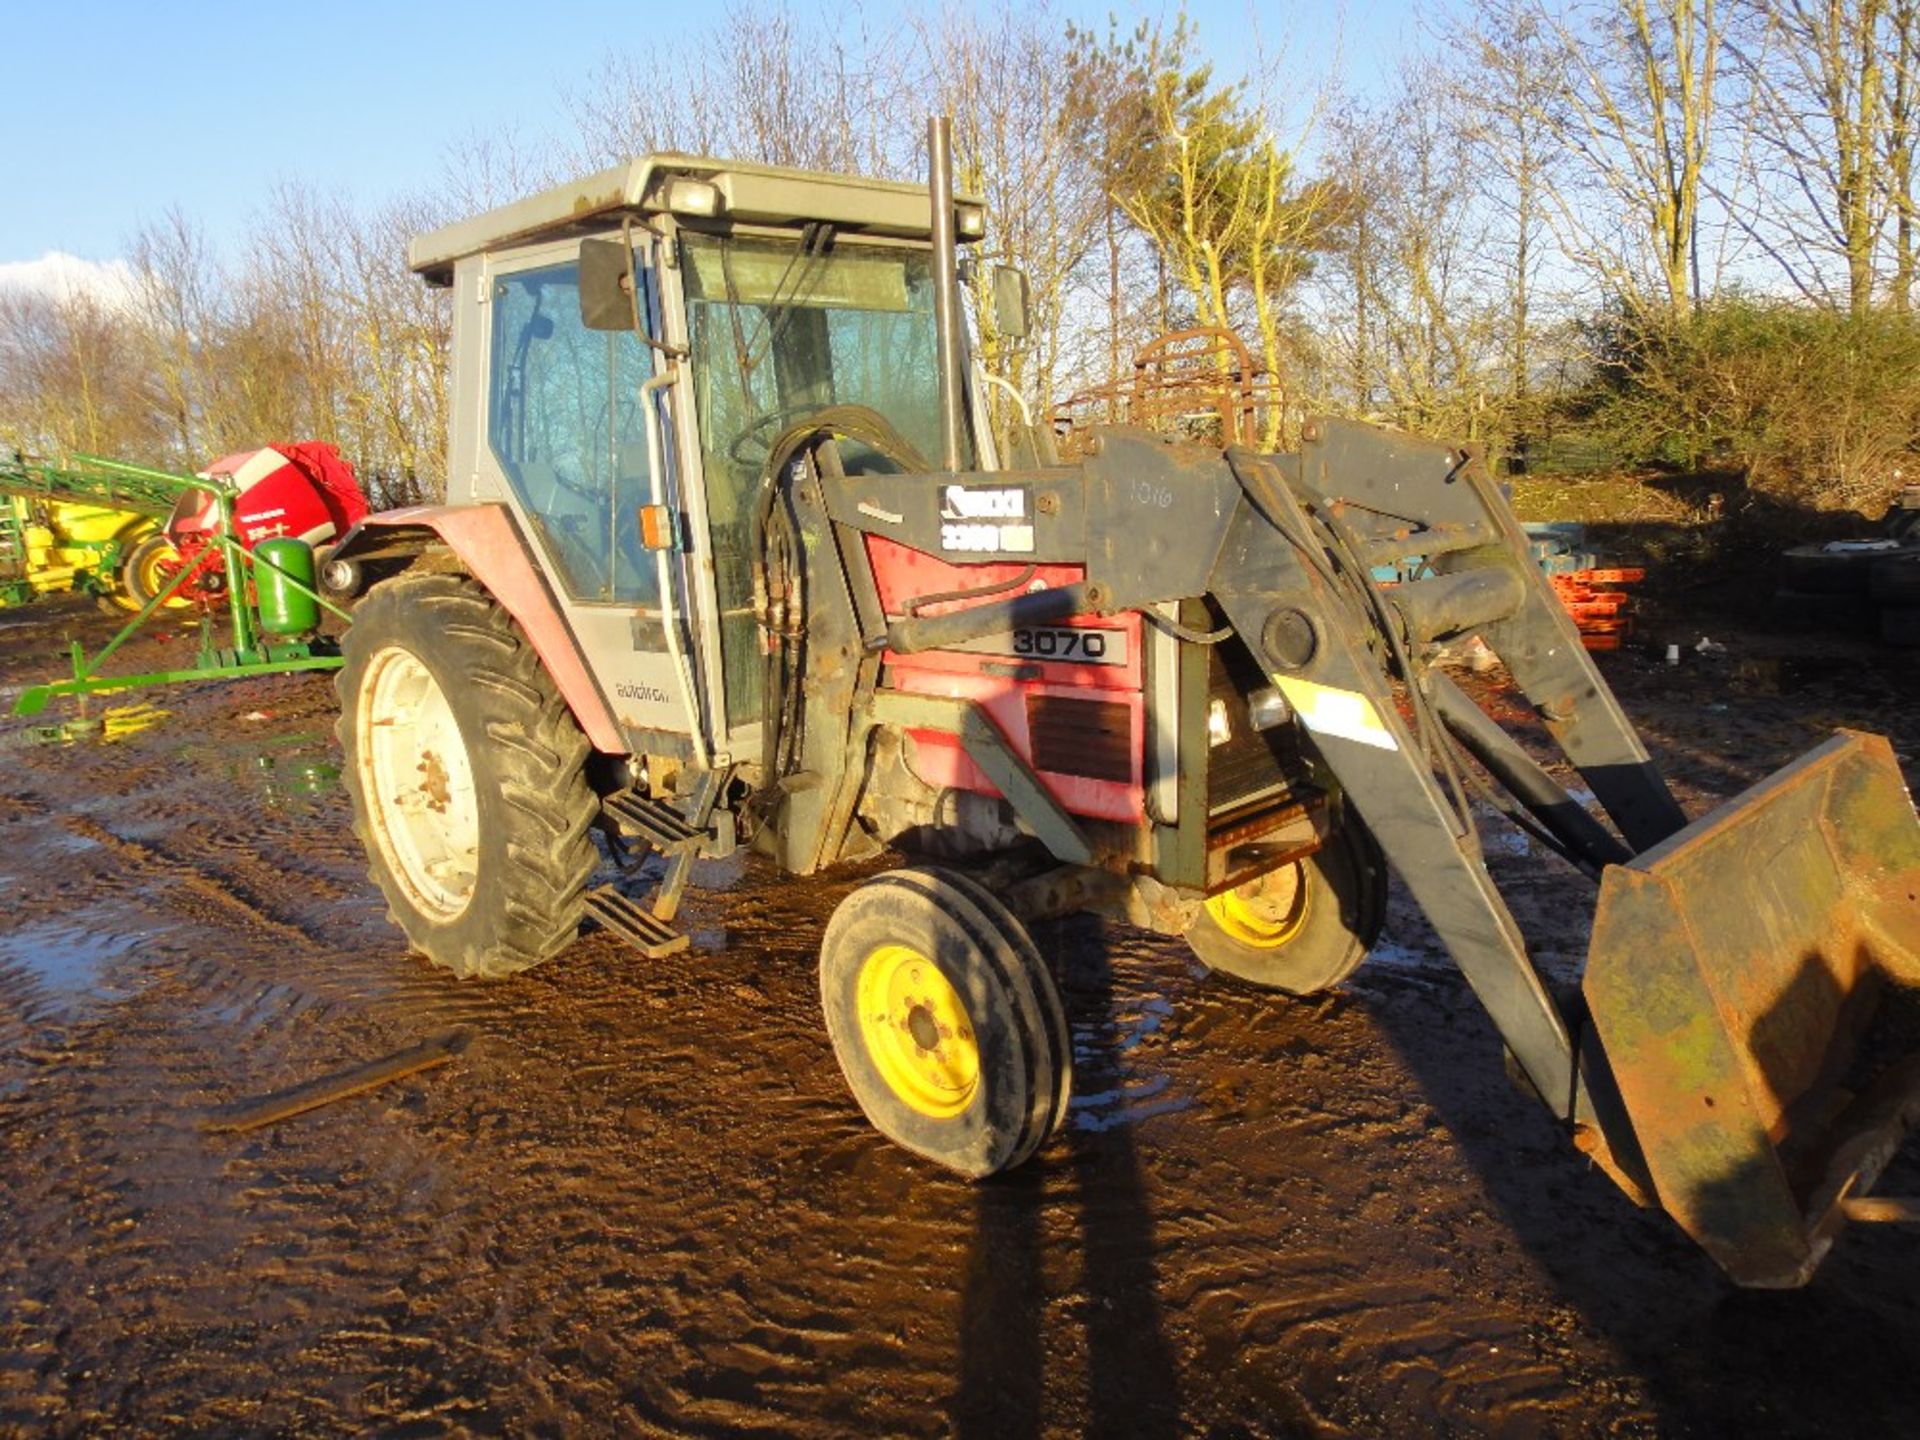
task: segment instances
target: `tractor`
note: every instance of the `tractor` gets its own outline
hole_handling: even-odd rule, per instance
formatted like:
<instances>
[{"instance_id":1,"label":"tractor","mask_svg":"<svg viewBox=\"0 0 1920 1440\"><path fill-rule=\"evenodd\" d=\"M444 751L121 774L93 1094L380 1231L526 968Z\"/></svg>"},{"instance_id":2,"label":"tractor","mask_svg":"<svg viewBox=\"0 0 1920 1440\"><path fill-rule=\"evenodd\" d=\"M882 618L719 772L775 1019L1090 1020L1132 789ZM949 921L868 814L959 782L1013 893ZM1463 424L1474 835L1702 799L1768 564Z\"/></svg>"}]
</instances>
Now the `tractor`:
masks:
<instances>
[{"instance_id":1,"label":"tractor","mask_svg":"<svg viewBox=\"0 0 1920 1440\"><path fill-rule=\"evenodd\" d=\"M978 266L984 207L953 188L947 125L934 121L924 186L657 153L416 238L408 261L454 305L447 500L366 517L332 555L360 593L337 679L345 777L372 875L412 950L459 976L504 976L553 958L592 920L658 959L687 945L674 923L697 860L749 848L797 876L895 852L908 863L858 883L825 925L818 965L826 1031L854 1098L880 1132L908 1150L971 1178L1021 1165L1061 1126L1072 1086L1068 1015L1032 924L1083 910L1182 939L1211 970L1289 996L1325 991L1360 965L1381 931L1390 868L1420 905L1502 1036L1514 1074L1631 1198L1662 1207L1742 1285L1801 1285L1849 1220L1913 1217L1911 1203L1867 1194L1920 1110L1920 1057L1891 1063L1863 1034L1876 997L1920 985L1920 825L1886 740L1845 731L1718 811L1689 822L1588 654L1476 449L1332 418L1311 421L1291 454L1102 428L1062 465L1042 428L988 425L985 375L970 361L963 272L993 306L999 334L1024 330L1023 277ZM1484 860L1474 812L1487 805L1508 816L1595 883L1592 949L1577 985L1542 972ZM1592 799L1575 795L1435 663L1440 645L1475 634L1495 652ZM617 860L658 864L600 885L599 830ZM1375 566L1422 562L1389 588Z\"/></svg>"}]
</instances>

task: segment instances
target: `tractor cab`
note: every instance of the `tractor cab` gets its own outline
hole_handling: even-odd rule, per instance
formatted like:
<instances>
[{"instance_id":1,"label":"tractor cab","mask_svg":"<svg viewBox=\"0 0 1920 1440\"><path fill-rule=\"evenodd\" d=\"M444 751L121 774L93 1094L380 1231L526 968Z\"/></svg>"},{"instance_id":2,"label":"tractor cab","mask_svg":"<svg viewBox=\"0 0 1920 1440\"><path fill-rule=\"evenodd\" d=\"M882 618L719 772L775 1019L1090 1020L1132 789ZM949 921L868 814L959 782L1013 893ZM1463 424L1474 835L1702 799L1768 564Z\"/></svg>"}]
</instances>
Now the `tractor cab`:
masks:
<instances>
[{"instance_id":1,"label":"tractor cab","mask_svg":"<svg viewBox=\"0 0 1920 1440\"><path fill-rule=\"evenodd\" d=\"M753 608L752 518L772 445L796 422L834 407L858 407L890 422L884 445L847 439L839 449L848 470L930 470L943 442L933 219L927 187L654 154L416 239L408 257L417 273L455 292L455 365L448 505L504 505L538 556L629 751L749 754L758 743L765 682ZM956 201L952 229L961 241L979 239L984 220L977 200ZM990 440L975 441L971 402L961 440L963 467L992 462Z\"/></svg>"}]
</instances>

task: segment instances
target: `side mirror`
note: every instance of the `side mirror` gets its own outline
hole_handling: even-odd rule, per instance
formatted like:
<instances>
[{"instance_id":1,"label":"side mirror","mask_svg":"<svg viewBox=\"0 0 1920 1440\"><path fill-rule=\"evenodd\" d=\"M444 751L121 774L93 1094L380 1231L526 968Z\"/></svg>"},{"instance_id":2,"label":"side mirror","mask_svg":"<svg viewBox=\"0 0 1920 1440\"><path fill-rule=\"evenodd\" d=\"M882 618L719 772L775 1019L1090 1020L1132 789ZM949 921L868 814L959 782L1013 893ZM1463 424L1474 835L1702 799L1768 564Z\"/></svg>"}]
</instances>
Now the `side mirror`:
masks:
<instances>
[{"instance_id":1,"label":"side mirror","mask_svg":"<svg viewBox=\"0 0 1920 1440\"><path fill-rule=\"evenodd\" d=\"M586 239L581 242L579 257L579 297L581 321L588 330L631 331L635 327L633 262L631 250L622 239Z\"/></svg>"},{"instance_id":2,"label":"side mirror","mask_svg":"<svg viewBox=\"0 0 1920 1440\"><path fill-rule=\"evenodd\" d=\"M996 331L1001 335L1016 340L1026 339L1030 333L1029 307L1030 303L1029 281L1024 271L1012 266L995 266L992 276L992 293Z\"/></svg>"}]
</instances>

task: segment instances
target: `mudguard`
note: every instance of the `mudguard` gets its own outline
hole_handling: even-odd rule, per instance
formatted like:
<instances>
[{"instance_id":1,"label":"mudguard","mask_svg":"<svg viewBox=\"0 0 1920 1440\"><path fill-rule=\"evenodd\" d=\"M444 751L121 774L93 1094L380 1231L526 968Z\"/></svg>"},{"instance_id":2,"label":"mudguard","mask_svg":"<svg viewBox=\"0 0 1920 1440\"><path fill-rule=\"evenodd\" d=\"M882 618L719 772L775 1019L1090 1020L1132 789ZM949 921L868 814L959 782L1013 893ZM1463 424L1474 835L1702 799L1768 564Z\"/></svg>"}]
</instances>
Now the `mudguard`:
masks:
<instances>
[{"instance_id":1,"label":"mudguard","mask_svg":"<svg viewBox=\"0 0 1920 1440\"><path fill-rule=\"evenodd\" d=\"M355 526L332 552L337 559L385 552L406 532L429 533L453 552L467 569L519 623L590 742L603 753L624 754L630 751L576 644L571 631L513 517L503 503L483 503L457 506L423 505L370 514Z\"/></svg>"}]
</instances>

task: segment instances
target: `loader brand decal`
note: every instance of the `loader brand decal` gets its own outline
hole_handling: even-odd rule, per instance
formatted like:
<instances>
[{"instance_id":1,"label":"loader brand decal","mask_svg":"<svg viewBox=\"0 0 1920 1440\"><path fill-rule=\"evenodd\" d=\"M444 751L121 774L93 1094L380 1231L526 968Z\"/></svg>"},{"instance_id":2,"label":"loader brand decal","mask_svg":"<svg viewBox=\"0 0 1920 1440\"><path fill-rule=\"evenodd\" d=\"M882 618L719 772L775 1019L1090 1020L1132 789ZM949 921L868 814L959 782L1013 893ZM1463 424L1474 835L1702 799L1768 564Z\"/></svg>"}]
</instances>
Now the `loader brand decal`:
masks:
<instances>
[{"instance_id":1,"label":"loader brand decal","mask_svg":"<svg viewBox=\"0 0 1920 1440\"><path fill-rule=\"evenodd\" d=\"M1400 748L1371 701L1361 693L1294 678L1275 677L1277 684L1303 724L1311 731L1390 751Z\"/></svg>"},{"instance_id":2,"label":"loader brand decal","mask_svg":"<svg viewBox=\"0 0 1920 1440\"><path fill-rule=\"evenodd\" d=\"M615 686L616 696L621 699L644 701L661 704L670 703L670 698L666 691L658 686L644 683L618 682Z\"/></svg>"},{"instance_id":3,"label":"loader brand decal","mask_svg":"<svg viewBox=\"0 0 1920 1440\"><path fill-rule=\"evenodd\" d=\"M951 552L982 553L1031 553L1034 548L1034 532L1029 515L1027 486L971 486L952 483L941 488L941 548Z\"/></svg>"},{"instance_id":4,"label":"loader brand decal","mask_svg":"<svg viewBox=\"0 0 1920 1440\"><path fill-rule=\"evenodd\" d=\"M1129 658L1128 635L1126 630L1088 627L1044 626L1019 628L1007 633L977 638L947 648L968 652L1065 663L1087 663L1114 666L1126 666Z\"/></svg>"}]
</instances>

